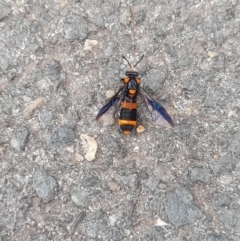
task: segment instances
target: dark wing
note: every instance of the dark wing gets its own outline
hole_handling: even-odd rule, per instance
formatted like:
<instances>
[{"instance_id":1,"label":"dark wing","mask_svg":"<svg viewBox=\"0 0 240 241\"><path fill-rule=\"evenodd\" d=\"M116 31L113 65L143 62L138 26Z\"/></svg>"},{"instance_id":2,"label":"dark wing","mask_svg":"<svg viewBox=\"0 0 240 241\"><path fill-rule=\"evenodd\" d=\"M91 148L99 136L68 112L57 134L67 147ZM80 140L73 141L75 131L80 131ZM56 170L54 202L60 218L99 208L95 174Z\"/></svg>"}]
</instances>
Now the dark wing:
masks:
<instances>
[{"instance_id":1,"label":"dark wing","mask_svg":"<svg viewBox=\"0 0 240 241\"><path fill-rule=\"evenodd\" d=\"M149 96L149 94L142 88L140 88L140 95L142 99L150 113L152 117L153 121L162 126L170 128L174 127L174 123L172 119L162 105L161 105Z\"/></svg>"},{"instance_id":2,"label":"dark wing","mask_svg":"<svg viewBox=\"0 0 240 241\"><path fill-rule=\"evenodd\" d=\"M107 101L107 103L101 108L96 117L96 120L102 121L104 125L108 125L113 124L114 120L114 117L113 117L115 113L117 108L119 105L122 98L122 93L123 87L121 87L115 95Z\"/></svg>"}]
</instances>

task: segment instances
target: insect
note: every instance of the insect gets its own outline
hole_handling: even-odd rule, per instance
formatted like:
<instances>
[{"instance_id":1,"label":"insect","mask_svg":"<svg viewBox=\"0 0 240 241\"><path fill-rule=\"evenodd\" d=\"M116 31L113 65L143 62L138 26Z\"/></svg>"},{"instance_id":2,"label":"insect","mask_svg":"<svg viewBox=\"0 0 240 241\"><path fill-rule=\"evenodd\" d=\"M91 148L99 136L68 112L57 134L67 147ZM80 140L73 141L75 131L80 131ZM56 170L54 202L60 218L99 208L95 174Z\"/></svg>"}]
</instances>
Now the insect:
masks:
<instances>
[{"instance_id":1,"label":"insect","mask_svg":"<svg viewBox=\"0 0 240 241\"><path fill-rule=\"evenodd\" d=\"M142 55L135 65L132 67L126 57L122 56L127 62L131 70L125 72L125 77L121 79L122 85L114 96L107 101L105 105L101 108L96 117L97 121L98 120L105 117L109 115L114 116L118 108L120 108L120 113L118 121L120 128L123 132L126 135L130 134L132 130L136 127L137 119L137 96L140 95L141 99L145 104L154 122L165 127L174 127L174 123L172 119L163 106L153 99L140 85L140 79L138 76L138 72L134 69L139 63L143 59L144 55Z\"/></svg>"}]
</instances>

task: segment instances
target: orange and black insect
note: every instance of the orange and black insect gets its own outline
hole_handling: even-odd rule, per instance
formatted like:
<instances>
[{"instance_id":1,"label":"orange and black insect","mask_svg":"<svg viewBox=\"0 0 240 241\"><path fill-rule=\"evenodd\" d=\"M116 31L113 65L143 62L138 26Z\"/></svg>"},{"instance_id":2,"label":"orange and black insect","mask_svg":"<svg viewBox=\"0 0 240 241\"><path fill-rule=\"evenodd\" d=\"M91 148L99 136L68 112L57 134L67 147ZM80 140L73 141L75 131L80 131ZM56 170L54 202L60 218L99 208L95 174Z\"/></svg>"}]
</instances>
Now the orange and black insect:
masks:
<instances>
[{"instance_id":1,"label":"orange and black insect","mask_svg":"<svg viewBox=\"0 0 240 241\"><path fill-rule=\"evenodd\" d=\"M104 116L110 115L114 115L117 109L120 107L120 113L118 121L120 128L124 134L128 135L135 128L137 119L137 96L140 95L142 100L145 104L153 119L156 123L166 127L173 127L174 123L172 119L163 106L150 97L148 93L140 86L140 78L138 77L138 73L134 69L144 56L143 54L138 62L132 67L128 60L123 56L123 57L127 62L131 69L125 73L126 76L122 80L122 85L115 95L107 101L107 103L101 108L96 117L97 120Z\"/></svg>"}]
</instances>

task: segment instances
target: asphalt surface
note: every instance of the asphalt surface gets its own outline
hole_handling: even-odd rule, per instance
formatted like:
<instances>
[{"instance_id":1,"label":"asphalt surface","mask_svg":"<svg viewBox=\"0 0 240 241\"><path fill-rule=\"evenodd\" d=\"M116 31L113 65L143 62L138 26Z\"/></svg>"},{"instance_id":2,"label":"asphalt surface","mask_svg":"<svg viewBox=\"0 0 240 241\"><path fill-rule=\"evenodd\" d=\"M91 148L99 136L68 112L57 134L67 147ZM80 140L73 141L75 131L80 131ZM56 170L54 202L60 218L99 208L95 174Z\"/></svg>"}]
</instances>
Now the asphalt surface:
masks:
<instances>
[{"instance_id":1,"label":"asphalt surface","mask_svg":"<svg viewBox=\"0 0 240 241\"><path fill-rule=\"evenodd\" d=\"M130 0L126 1L106 0L55 1L1 0L0 5L0 99L1 107L0 118L0 241L87 240L198 241L240 241L240 236L240 106L240 4L238 0L186 1L182 0L156 1ZM139 98L138 123L146 129L143 133L135 132L125 137L119 130L117 123L105 126L95 120L96 115L105 102L109 90L117 91L128 66L120 56L124 55L134 64L143 53L144 58L137 67L144 87L152 97L164 106L175 122L174 129L161 128L155 125ZM89 142L83 142L90 137L96 141L98 146L97 153L88 158L85 152Z\"/></svg>"}]
</instances>

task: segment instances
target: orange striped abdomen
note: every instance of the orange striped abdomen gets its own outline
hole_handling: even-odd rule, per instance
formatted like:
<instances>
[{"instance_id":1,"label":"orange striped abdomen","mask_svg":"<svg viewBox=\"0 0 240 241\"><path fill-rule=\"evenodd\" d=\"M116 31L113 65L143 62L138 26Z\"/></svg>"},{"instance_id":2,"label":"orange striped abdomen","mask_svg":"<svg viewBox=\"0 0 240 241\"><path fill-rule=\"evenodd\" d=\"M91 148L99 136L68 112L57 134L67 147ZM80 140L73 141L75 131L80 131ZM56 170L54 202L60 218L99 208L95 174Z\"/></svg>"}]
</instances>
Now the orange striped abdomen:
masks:
<instances>
[{"instance_id":1,"label":"orange striped abdomen","mask_svg":"<svg viewBox=\"0 0 240 241\"><path fill-rule=\"evenodd\" d=\"M129 102L123 101L121 105L121 109L120 113L119 122L120 129L122 130L124 134L129 134L133 129L136 125L137 113L137 106L136 102Z\"/></svg>"}]
</instances>

